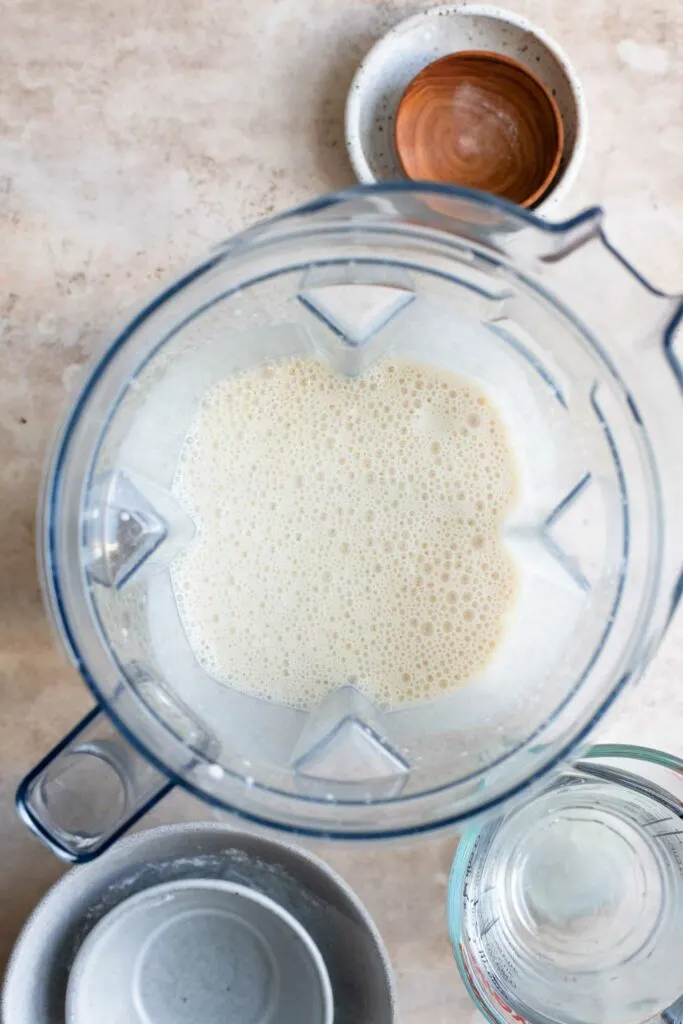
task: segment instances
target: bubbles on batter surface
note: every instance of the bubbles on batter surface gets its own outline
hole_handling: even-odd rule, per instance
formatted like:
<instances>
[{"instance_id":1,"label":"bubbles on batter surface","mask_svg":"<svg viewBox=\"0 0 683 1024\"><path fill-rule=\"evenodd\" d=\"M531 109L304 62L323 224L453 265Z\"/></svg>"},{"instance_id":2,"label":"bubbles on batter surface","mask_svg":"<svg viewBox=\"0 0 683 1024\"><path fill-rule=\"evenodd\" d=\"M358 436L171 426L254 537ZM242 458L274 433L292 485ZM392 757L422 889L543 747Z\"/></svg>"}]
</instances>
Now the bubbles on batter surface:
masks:
<instances>
[{"instance_id":1,"label":"bubbles on batter surface","mask_svg":"<svg viewBox=\"0 0 683 1024\"><path fill-rule=\"evenodd\" d=\"M479 672L498 646L515 592L515 568L502 542L502 524L515 496L516 468L504 426L485 394L470 380L423 364L383 359L359 380L341 377L314 359L291 359L222 380L207 393L184 442L172 492L198 523L195 542L172 564L172 578L181 619L194 654L207 673L247 693L304 709L316 704L338 686L350 681L387 710L441 695Z\"/></svg>"}]
</instances>

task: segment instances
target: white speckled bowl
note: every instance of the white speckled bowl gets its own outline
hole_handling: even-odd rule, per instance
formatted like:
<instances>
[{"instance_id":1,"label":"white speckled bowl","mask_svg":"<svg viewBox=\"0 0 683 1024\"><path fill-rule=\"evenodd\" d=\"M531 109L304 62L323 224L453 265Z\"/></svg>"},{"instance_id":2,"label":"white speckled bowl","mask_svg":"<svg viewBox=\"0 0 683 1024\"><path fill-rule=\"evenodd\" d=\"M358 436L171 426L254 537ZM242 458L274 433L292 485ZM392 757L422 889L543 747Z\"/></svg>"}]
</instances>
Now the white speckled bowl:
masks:
<instances>
[{"instance_id":1,"label":"white speckled bowl","mask_svg":"<svg viewBox=\"0 0 683 1024\"><path fill-rule=\"evenodd\" d=\"M407 85L422 69L440 57L463 50L486 50L512 57L530 69L543 83L556 99L565 128L565 146L555 183L535 209L545 213L565 195L575 179L585 151L587 121L582 89L576 74L562 50L541 30L521 16L494 6L475 4L453 4L431 8L398 24L373 47L362 62L352 82L346 105L346 138L349 157L359 181L366 183L404 178L394 147L394 116L401 97Z\"/></svg>"}]
</instances>

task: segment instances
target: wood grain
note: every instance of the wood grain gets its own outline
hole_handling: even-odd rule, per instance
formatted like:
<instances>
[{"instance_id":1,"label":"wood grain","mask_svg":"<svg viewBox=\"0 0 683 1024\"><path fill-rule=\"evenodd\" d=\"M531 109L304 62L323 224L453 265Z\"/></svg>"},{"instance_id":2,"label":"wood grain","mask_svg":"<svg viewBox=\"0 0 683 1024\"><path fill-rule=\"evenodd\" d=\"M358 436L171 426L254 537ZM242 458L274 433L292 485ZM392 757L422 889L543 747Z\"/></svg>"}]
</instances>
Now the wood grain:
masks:
<instances>
[{"instance_id":1,"label":"wood grain","mask_svg":"<svg viewBox=\"0 0 683 1024\"><path fill-rule=\"evenodd\" d=\"M564 142L564 130L557 104L541 82L521 64L503 55L481 51L467 51L449 55L429 65L412 80L400 101L395 124L395 145L404 173L411 179L463 185L496 194L524 206L530 206L539 201L550 186L558 170Z\"/></svg>"}]
</instances>

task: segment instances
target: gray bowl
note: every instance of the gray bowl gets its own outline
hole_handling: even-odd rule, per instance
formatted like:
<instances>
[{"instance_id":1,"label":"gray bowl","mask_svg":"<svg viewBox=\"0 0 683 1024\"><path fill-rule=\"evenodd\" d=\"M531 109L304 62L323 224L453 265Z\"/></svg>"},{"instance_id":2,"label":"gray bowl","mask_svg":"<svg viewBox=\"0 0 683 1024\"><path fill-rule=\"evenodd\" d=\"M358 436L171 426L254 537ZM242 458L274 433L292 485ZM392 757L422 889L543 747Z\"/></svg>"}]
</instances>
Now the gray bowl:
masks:
<instances>
[{"instance_id":1,"label":"gray bowl","mask_svg":"<svg viewBox=\"0 0 683 1024\"><path fill-rule=\"evenodd\" d=\"M67 991L67 1018L70 1024L188 1024L224 1024L225 1020L246 1024L333 1024L333 997L325 964L315 944L294 917L272 900L246 886L214 879L186 879L153 886L122 902L96 925L80 948L71 970Z\"/></svg>"},{"instance_id":2,"label":"gray bowl","mask_svg":"<svg viewBox=\"0 0 683 1024\"><path fill-rule=\"evenodd\" d=\"M236 831L221 823L195 823L157 828L126 838L97 860L69 871L47 894L26 923L9 962L2 995L2 1021L6 1024L64 1024L68 977L78 951L97 923L126 899L156 885L182 879L219 879L244 885L272 899L292 915L308 933L322 955L330 979L335 1010L334 1024L395 1024L395 999L393 978L382 940L361 902L338 875L309 852L262 836Z\"/></svg>"}]
</instances>

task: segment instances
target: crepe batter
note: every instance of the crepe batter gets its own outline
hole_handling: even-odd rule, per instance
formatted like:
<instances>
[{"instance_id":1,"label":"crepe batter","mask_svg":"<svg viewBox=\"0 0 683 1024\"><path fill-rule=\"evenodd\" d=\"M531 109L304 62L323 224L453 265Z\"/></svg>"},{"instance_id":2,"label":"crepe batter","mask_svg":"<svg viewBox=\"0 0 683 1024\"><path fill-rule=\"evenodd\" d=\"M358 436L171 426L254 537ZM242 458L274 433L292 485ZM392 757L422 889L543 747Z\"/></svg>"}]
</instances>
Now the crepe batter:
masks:
<instances>
[{"instance_id":1,"label":"crepe batter","mask_svg":"<svg viewBox=\"0 0 683 1024\"><path fill-rule=\"evenodd\" d=\"M345 378L311 357L274 363L222 380L207 392L185 439L173 486L174 495L198 523L196 539L172 564L172 580L183 627L196 658L207 673L243 692L298 708L310 708L339 686L350 682L387 710L442 695L480 672L499 644L515 594L515 567L503 543L502 526L516 494L516 465L504 426L489 398L469 379L431 366L385 358L360 378Z\"/></svg>"}]
</instances>

